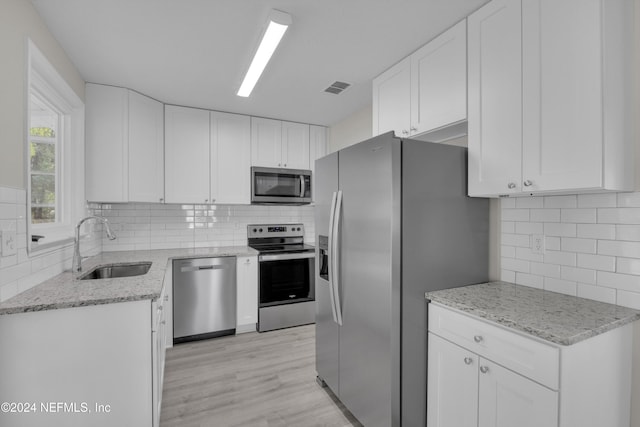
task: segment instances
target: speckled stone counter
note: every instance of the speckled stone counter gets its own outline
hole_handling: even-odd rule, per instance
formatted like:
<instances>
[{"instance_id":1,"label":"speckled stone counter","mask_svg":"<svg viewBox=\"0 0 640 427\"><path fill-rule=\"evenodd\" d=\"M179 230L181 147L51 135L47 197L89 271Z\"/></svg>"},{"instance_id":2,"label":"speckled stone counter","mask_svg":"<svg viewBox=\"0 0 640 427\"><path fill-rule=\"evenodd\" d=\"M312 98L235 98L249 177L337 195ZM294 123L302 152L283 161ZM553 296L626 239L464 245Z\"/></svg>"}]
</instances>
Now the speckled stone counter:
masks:
<instances>
[{"instance_id":1,"label":"speckled stone counter","mask_svg":"<svg viewBox=\"0 0 640 427\"><path fill-rule=\"evenodd\" d=\"M46 281L1 303L0 304L0 315L103 304L149 299L154 300L158 298L161 292L166 269L170 260L183 258L258 255L257 251L246 246L209 248L106 252L84 260L82 264L82 273L73 275L69 270ZM146 261L152 263L149 271L145 275L119 278L88 280L79 280L76 278L96 267L113 264L126 264Z\"/></svg>"},{"instance_id":2,"label":"speckled stone counter","mask_svg":"<svg viewBox=\"0 0 640 427\"><path fill-rule=\"evenodd\" d=\"M640 311L606 303L504 282L491 282L482 284L425 293L426 300L491 321L503 326L561 345L571 345L581 341L640 319Z\"/></svg>"}]
</instances>

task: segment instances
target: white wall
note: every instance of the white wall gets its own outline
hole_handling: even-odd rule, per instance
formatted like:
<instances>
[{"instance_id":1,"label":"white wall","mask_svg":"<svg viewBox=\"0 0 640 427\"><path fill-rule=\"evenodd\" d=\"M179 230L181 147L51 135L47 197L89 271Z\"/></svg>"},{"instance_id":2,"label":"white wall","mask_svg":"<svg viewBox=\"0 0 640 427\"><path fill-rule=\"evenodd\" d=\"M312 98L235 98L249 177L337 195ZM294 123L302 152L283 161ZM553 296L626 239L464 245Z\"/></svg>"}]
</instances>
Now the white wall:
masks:
<instances>
[{"instance_id":1,"label":"white wall","mask_svg":"<svg viewBox=\"0 0 640 427\"><path fill-rule=\"evenodd\" d=\"M25 176L24 144L25 138L24 133L26 125L26 75L27 39L31 38L77 95L84 101L84 81L63 50L51 34L29 0L3 0L0 4L0 56L2 63L0 71L0 142L0 186L22 189L26 189Z\"/></svg>"},{"instance_id":2,"label":"white wall","mask_svg":"<svg viewBox=\"0 0 640 427\"><path fill-rule=\"evenodd\" d=\"M367 139L371 138L372 134L372 104L354 113L340 122L329 127L328 136L328 153L337 151L340 149Z\"/></svg>"}]
</instances>

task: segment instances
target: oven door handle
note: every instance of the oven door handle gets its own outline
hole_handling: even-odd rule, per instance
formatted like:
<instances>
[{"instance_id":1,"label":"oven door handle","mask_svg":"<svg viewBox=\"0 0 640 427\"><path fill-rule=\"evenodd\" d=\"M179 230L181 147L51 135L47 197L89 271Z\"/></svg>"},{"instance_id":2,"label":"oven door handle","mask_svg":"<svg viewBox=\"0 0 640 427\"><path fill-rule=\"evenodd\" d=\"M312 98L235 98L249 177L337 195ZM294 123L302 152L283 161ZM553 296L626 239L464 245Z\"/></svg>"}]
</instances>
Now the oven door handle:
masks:
<instances>
[{"instance_id":1,"label":"oven door handle","mask_svg":"<svg viewBox=\"0 0 640 427\"><path fill-rule=\"evenodd\" d=\"M290 253L267 255L259 255L258 260L259 262L268 261L276 261L289 260L302 259L315 258L315 252L302 252L300 253Z\"/></svg>"}]
</instances>

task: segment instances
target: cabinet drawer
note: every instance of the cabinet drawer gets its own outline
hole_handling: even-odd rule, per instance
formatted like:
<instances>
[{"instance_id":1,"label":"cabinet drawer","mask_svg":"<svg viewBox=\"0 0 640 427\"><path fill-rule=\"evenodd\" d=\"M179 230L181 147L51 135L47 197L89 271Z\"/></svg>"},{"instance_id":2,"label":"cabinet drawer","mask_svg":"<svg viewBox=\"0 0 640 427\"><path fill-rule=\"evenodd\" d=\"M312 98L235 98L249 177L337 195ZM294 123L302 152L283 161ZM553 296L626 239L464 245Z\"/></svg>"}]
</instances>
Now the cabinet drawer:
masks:
<instances>
[{"instance_id":1,"label":"cabinet drawer","mask_svg":"<svg viewBox=\"0 0 640 427\"><path fill-rule=\"evenodd\" d=\"M545 344L475 318L433 304L429 305L429 331L472 351L522 375L553 389L558 390L559 374L559 348Z\"/></svg>"}]
</instances>

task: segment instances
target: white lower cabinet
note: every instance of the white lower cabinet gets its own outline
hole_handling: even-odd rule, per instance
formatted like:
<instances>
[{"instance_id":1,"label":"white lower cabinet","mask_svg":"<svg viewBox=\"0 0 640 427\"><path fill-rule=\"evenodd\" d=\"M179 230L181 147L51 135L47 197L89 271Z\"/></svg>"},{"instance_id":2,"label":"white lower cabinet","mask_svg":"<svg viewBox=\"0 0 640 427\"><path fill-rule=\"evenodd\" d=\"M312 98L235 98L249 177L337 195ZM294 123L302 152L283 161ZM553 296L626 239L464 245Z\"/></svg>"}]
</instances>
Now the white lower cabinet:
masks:
<instances>
[{"instance_id":1,"label":"white lower cabinet","mask_svg":"<svg viewBox=\"0 0 640 427\"><path fill-rule=\"evenodd\" d=\"M153 397L152 401L153 421L153 426L158 427L160 424L161 404L163 385L165 361L165 354L167 346L167 329L166 331L167 318L166 314L169 309L169 296L165 285L158 300L153 303L152 308L152 314L154 317L152 323L153 327L152 332L152 343Z\"/></svg>"},{"instance_id":2,"label":"white lower cabinet","mask_svg":"<svg viewBox=\"0 0 640 427\"><path fill-rule=\"evenodd\" d=\"M164 298L157 301L143 300L4 315L0 316L0 379L0 402L14 402L20 405L21 411L0 413L0 425L28 427L51 426L79 427L84 426L104 427L119 426L158 426L164 362L163 308ZM23 408L29 403L28 414Z\"/></svg>"},{"instance_id":3,"label":"white lower cabinet","mask_svg":"<svg viewBox=\"0 0 640 427\"><path fill-rule=\"evenodd\" d=\"M237 322L236 329L236 333L255 332L258 319L258 263L257 256L238 256L236 260L237 300L237 311L236 316Z\"/></svg>"},{"instance_id":4,"label":"white lower cabinet","mask_svg":"<svg viewBox=\"0 0 640 427\"><path fill-rule=\"evenodd\" d=\"M433 427L628 427L630 422L631 324L612 330L569 346L558 345L527 336L489 322L431 303L429 307L427 425Z\"/></svg>"}]
</instances>

